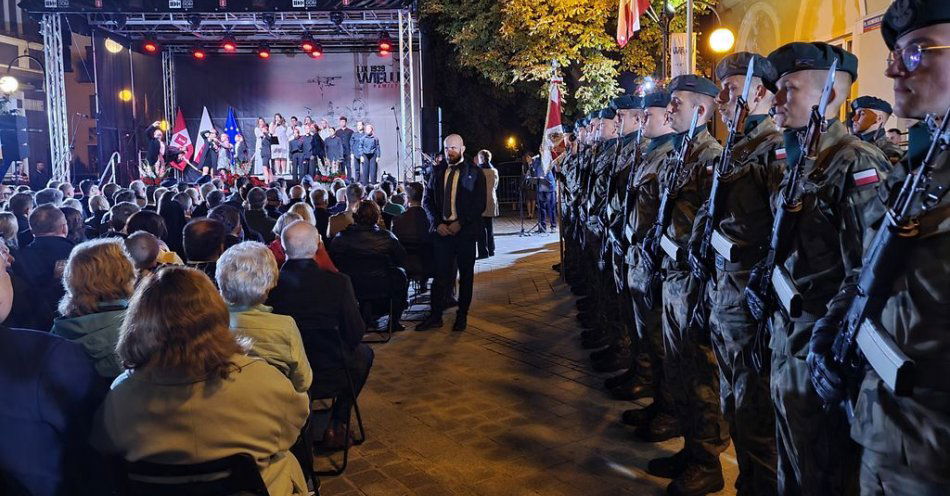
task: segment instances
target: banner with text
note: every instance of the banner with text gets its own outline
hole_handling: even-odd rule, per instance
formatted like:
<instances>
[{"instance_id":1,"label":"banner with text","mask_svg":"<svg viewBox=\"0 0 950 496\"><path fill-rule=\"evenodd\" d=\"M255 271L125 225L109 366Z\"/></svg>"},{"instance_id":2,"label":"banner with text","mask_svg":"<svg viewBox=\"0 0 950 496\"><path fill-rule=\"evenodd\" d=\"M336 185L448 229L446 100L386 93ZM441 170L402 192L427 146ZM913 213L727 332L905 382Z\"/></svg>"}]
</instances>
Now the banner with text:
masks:
<instances>
[{"instance_id":1,"label":"banner with text","mask_svg":"<svg viewBox=\"0 0 950 496\"><path fill-rule=\"evenodd\" d=\"M696 35L693 33L691 56L692 62L691 66L687 64L686 49L686 33L672 33L670 36L670 44L671 78L690 73L689 67L696 67Z\"/></svg>"}]
</instances>

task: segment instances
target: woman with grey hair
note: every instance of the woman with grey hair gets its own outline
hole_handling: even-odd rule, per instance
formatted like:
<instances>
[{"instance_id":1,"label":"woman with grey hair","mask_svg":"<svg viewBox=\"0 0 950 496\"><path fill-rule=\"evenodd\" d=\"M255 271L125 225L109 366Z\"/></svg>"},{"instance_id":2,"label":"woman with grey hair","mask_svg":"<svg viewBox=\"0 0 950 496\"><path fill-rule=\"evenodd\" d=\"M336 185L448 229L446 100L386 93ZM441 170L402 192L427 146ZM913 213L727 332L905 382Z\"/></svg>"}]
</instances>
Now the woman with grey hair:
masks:
<instances>
[{"instance_id":1,"label":"woman with grey hair","mask_svg":"<svg viewBox=\"0 0 950 496\"><path fill-rule=\"evenodd\" d=\"M231 330L241 337L249 338L252 344L249 354L263 359L289 378L298 392L306 392L312 383L312 372L303 345L299 329L292 317L272 313L271 308L264 305L270 291L276 286L278 278L278 266L269 248L260 242L249 241L236 244L225 251L217 261L215 276L220 292L228 306Z\"/></svg>"},{"instance_id":2,"label":"woman with grey hair","mask_svg":"<svg viewBox=\"0 0 950 496\"><path fill-rule=\"evenodd\" d=\"M2 212L0 215L0 235L3 239L3 243L12 251L18 250L18 239L17 234L19 230L18 223L16 215L10 212Z\"/></svg>"}]
</instances>

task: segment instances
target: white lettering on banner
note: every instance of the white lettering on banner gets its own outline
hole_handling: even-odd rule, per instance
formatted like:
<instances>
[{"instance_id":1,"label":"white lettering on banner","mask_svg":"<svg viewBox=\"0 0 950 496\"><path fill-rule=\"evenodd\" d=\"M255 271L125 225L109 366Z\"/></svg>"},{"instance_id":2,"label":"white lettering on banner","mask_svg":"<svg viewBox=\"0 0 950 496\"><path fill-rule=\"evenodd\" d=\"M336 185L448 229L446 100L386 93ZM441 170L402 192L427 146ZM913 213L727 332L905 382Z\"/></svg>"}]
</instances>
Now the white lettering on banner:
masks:
<instances>
[{"instance_id":1,"label":"white lettering on banner","mask_svg":"<svg viewBox=\"0 0 950 496\"><path fill-rule=\"evenodd\" d=\"M293 8L301 8L305 7L305 3L304 0L293 0L292 5Z\"/></svg>"},{"instance_id":2,"label":"white lettering on banner","mask_svg":"<svg viewBox=\"0 0 950 496\"><path fill-rule=\"evenodd\" d=\"M672 33L670 36L670 77L672 78L689 73L686 57L686 33ZM693 33L693 50L691 51L692 59L692 67L695 67L696 55L696 35Z\"/></svg>"},{"instance_id":3,"label":"white lettering on banner","mask_svg":"<svg viewBox=\"0 0 950 496\"><path fill-rule=\"evenodd\" d=\"M170 9L180 9L183 7L182 4L182 0L169 0L168 4Z\"/></svg>"}]
</instances>

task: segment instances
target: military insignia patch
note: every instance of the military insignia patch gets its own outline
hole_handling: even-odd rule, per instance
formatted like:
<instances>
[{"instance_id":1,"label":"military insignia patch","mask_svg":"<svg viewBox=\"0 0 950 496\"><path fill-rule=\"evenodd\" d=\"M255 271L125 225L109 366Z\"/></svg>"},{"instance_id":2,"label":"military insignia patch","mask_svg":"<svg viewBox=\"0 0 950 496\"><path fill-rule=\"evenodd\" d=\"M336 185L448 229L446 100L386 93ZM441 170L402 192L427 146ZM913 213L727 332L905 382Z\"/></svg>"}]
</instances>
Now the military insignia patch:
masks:
<instances>
[{"instance_id":1,"label":"military insignia patch","mask_svg":"<svg viewBox=\"0 0 950 496\"><path fill-rule=\"evenodd\" d=\"M786 149L784 148L779 148L775 150L775 158L778 159L785 159L787 156Z\"/></svg>"},{"instance_id":2,"label":"military insignia patch","mask_svg":"<svg viewBox=\"0 0 950 496\"><path fill-rule=\"evenodd\" d=\"M916 17L915 0L896 0L891 7L888 12L890 24L899 32L911 24Z\"/></svg>"},{"instance_id":3,"label":"military insignia patch","mask_svg":"<svg viewBox=\"0 0 950 496\"><path fill-rule=\"evenodd\" d=\"M855 186L863 186L876 183L880 180L877 172L874 168L870 169L867 169L853 173L852 176Z\"/></svg>"}]
</instances>

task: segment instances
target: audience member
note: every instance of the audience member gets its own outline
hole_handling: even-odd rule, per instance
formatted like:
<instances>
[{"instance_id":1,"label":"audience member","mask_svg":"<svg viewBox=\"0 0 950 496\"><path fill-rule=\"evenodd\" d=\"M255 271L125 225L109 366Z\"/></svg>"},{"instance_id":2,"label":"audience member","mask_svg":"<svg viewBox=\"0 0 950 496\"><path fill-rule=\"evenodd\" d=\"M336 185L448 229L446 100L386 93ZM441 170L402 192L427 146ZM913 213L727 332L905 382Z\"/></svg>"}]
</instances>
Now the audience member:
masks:
<instances>
[{"instance_id":1,"label":"audience member","mask_svg":"<svg viewBox=\"0 0 950 496\"><path fill-rule=\"evenodd\" d=\"M226 249L244 240L244 233L241 221L241 213L239 209L229 204L223 204L216 207L212 208L207 217L217 220L223 224L226 232L225 245Z\"/></svg>"},{"instance_id":2,"label":"audience member","mask_svg":"<svg viewBox=\"0 0 950 496\"><path fill-rule=\"evenodd\" d=\"M36 192L35 197L36 206L50 204L59 207L62 205L63 197L63 193L59 189L53 188L46 188Z\"/></svg>"},{"instance_id":3,"label":"audience member","mask_svg":"<svg viewBox=\"0 0 950 496\"><path fill-rule=\"evenodd\" d=\"M108 225L103 222L103 218L109 211L109 204L105 197L101 195L96 195L89 199L88 206L90 214L85 221L86 233L86 238L97 238L103 235L108 230Z\"/></svg>"},{"instance_id":4,"label":"audience member","mask_svg":"<svg viewBox=\"0 0 950 496\"><path fill-rule=\"evenodd\" d=\"M272 231L275 235L275 240L268 244L268 247L274 255L277 265L281 267L286 259L286 255L283 249L281 242L280 235L284 228L291 223L298 220L303 220L301 216L291 211L280 216L275 225Z\"/></svg>"},{"instance_id":5,"label":"audience member","mask_svg":"<svg viewBox=\"0 0 950 496\"><path fill-rule=\"evenodd\" d=\"M51 333L81 344L94 363L99 376L112 380L122 372L121 363L115 351L119 330L134 286L135 278L133 263L125 251L123 241L116 239L98 239L77 245L71 253L62 279L65 287L65 295L59 303L60 316L54 320Z\"/></svg>"},{"instance_id":6,"label":"audience member","mask_svg":"<svg viewBox=\"0 0 950 496\"><path fill-rule=\"evenodd\" d=\"M7 212L0 212L0 235L3 238L3 242L14 256L14 258L19 247L17 234L19 230L17 217L13 213Z\"/></svg>"},{"instance_id":7,"label":"audience member","mask_svg":"<svg viewBox=\"0 0 950 496\"><path fill-rule=\"evenodd\" d=\"M92 197L99 194L99 189L97 184L92 180L87 179L80 181L79 188L81 195L80 202L82 203L84 215L88 217L92 215L92 211L89 205L89 202Z\"/></svg>"},{"instance_id":8,"label":"audience member","mask_svg":"<svg viewBox=\"0 0 950 496\"><path fill-rule=\"evenodd\" d=\"M33 240L33 235L30 229L29 217L34 207L34 199L29 193L23 192L13 194L8 203L8 210L16 216L19 230L17 235L18 239L18 245L21 247L27 247Z\"/></svg>"},{"instance_id":9,"label":"audience member","mask_svg":"<svg viewBox=\"0 0 950 496\"><path fill-rule=\"evenodd\" d=\"M413 182L408 185L408 208L400 215L393 220L393 232L403 246L414 246L431 245L431 225L422 204L425 188L421 182Z\"/></svg>"},{"instance_id":10,"label":"audience member","mask_svg":"<svg viewBox=\"0 0 950 496\"><path fill-rule=\"evenodd\" d=\"M341 231L353 223L353 215L358 207L361 200L363 199L364 191L363 187L358 183L352 183L346 187L346 208L341 212L331 216L329 221L327 237L331 240Z\"/></svg>"},{"instance_id":11,"label":"audience member","mask_svg":"<svg viewBox=\"0 0 950 496\"><path fill-rule=\"evenodd\" d=\"M347 207L347 188L343 187L335 191L333 196L335 200L335 204L329 209L330 216L343 212Z\"/></svg>"},{"instance_id":12,"label":"audience member","mask_svg":"<svg viewBox=\"0 0 950 496\"><path fill-rule=\"evenodd\" d=\"M219 190L215 190L206 195L206 203L208 211L222 204L225 200L225 196L223 192Z\"/></svg>"},{"instance_id":13,"label":"audience member","mask_svg":"<svg viewBox=\"0 0 950 496\"><path fill-rule=\"evenodd\" d=\"M125 246L135 268L136 280L135 285L138 286L143 279L147 277L152 273L160 266L159 257L162 249L160 240L152 234L146 231L139 230L132 233L125 240Z\"/></svg>"},{"instance_id":14,"label":"audience member","mask_svg":"<svg viewBox=\"0 0 950 496\"><path fill-rule=\"evenodd\" d=\"M103 196L110 202L110 205L115 205L114 198L115 194L122 188L118 184L110 182L103 186L102 191Z\"/></svg>"},{"instance_id":15,"label":"audience member","mask_svg":"<svg viewBox=\"0 0 950 496\"><path fill-rule=\"evenodd\" d=\"M366 329L359 310L350 279L346 275L323 270L313 261L320 241L315 226L305 221L297 221L288 225L280 234L288 259L281 268L277 285L270 293L268 303L276 313L292 316L299 327L307 355L314 373L311 395L321 397L334 392L346 391L347 385L346 369L349 369L357 397L368 377L374 355L372 349L361 341ZM324 443L329 446L341 446L348 442L344 437L343 423L349 415L354 398L344 397L335 403L331 423L324 435ZM313 290L320 287L319 293Z\"/></svg>"},{"instance_id":16,"label":"audience member","mask_svg":"<svg viewBox=\"0 0 950 496\"><path fill-rule=\"evenodd\" d=\"M115 193L113 200L116 205L117 204L125 202L128 202L133 204L140 208L136 200L135 194L132 190L128 189L122 189Z\"/></svg>"},{"instance_id":17,"label":"audience member","mask_svg":"<svg viewBox=\"0 0 950 496\"><path fill-rule=\"evenodd\" d=\"M126 231L128 235L142 231L147 232L159 239L160 252L158 253L157 263L162 264L167 264L182 265L184 262L178 254L170 249L165 241L168 237L168 231L164 219L154 211L142 210L132 215L129 219L126 226Z\"/></svg>"},{"instance_id":18,"label":"audience member","mask_svg":"<svg viewBox=\"0 0 950 496\"><path fill-rule=\"evenodd\" d=\"M86 240L85 225L81 208L75 208L67 206L64 206L60 208L66 219L68 232L66 238L74 244L80 243ZM78 200L72 199L73 202Z\"/></svg>"},{"instance_id":19,"label":"audience member","mask_svg":"<svg viewBox=\"0 0 950 496\"><path fill-rule=\"evenodd\" d=\"M139 211L139 207L135 204L130 202L121 202L112 207L109 213L109 230L102 236L109 237L120 237L124 238L127 234L125 230L128 219L134 214Z\"/></svg>"},{"instance_id":20,"label":"audience member","mask_svg":"<svg viewBox=\"0 0 950 496\"><path fill-rule=\"evenodd\" d=\"M310 193L310 199L316 221L316 226L324 241L327 241L326 235L328 230L329 220L331 215L328 209L327 196L327 191L322 188L315 188Z\"/></svg>"},{"instance_id":21,"label":"audience member","mask_svg":"<svg viewBox=\"0 0 950 496\"><path fill-rule=\"evenodd\" d=\"M350 277L356 296L364 310L362 314L365 319L371 316L388 313L394 328L401 330L400 318L406 307L408 287L408 281L405 270L406 252L392 233L378 226L380 214L377 204L364 199L360 204L354 216L354 223L338 234L330 246L330 255L335 264L342 272Z\"/></svg>"},{"instance_id":22,"label":"audience member","mask_svg":"<svg viewBox=\"0 0 950 496\"><path fill-rule=\"evenodd\" d=\"M184 254L182 232L187 221L184 210L180 203L174 200L175 193L168 192L159 204L158 213L164 220L167 233L167 237L163 239L170 250L183 256ZM166 199L165 197L171 197Z\"/></svg>"},{"instance_id":23,"label":"audience member","mask_svg":"<svg viewBox=\"0 0 950 496\"><path fill-rule=\"evenodd\" d=\"M184 246L186 265L204 272L210 278L214 281L216 262L225 249L226 228L219 220L207 218L191 220L184 228Z\"/></svg>"},{"instance_id":24,"label":"audience member","mask_svg":"<svg viewBox=\"0 0 950 496\"><path fill-rule=\"evenodd\" d=\"M70 199L74 198L75 190L74 186L70 182L66 182L60 184L57 188L62 192L64 201Z\"/></svg>"},{"instance_id":25,"label":"audience member","mask_svg":"<svg viewBox=\"0 0 950 496\"><path fill-rule=\"evenodd\" d=\"M289 450L296 441L310 413L308 395L295 391L290 381L264 360L246 356L247 343L230 332L228 308L210 280L199 272L188 268L167 267L144 281L131 300L127 318L121 330L117 352L129 370L116 379L98 414L92 436L93 444L105 454L115 454L131 462L140 461L170 464L189 464L209 461L240 453L250 454L257 462L269 493L275 495L307 495L308 491L303 471Z\"/></svg>"},{"instance_id":26,"label":"audience member","mask_svg":"<svg viewBox=\"0 0 950 496\"><path fill-rule=\"evenodd\" d=\"M306 191L303 186L298 184L290 188L289 193L289 201L279 209L283 212L287 212L293 205L297 203L304 202L306 195Z\"/></svg>"},{"instance_id":27,"label":"audience member","mask_svg":"<svg viewBox=\"0 0 950 496\"><path fill-rule=\"evenodd\" d=\"M250 339L251 347L249 355L261 357L289 378L298 392L308 392L312 381L312 372L305 353L299 329L292 317L272 313L272 309L264 304L270 291L277 285L278 267L269 249L259 242L243 242L227 249L218 261L216 271L217 284L230 312L230 328L240 336Z\"/></svg>"},{"instance_id":28,"label":"audience member","mask_svg":"<svg viewBox=\"0 0 950 496\"><path fill-rule=\"evenodd\" d=\"M280 192L274 188L270 188L266 190L266 200L265 211L270 218L276 219L280 217L281 213L279 209L281 202Z\"/></svg>"},{"instance_id":29,"label":"audience member","mask_svg":"<svg viewBox=\"0 0 950 496\"><path fill-rule=\"evenodd\" d=\"M74 245L66 238L68 228L65 216L61 210L51 204L44 204L33 210L29 219L31 230L35 238L28 246L21 248L19 255L14 262L14 271L28 283L30 297L26 300L19 303L30 309L28 313L32 318L31 325L18 324L23 327L45 330L51 327L57 304L64 294L62 276L68 259Z\"/></svg>"},{"instance_id":30,"label":"audience member","mask_svg":"<svg viewBox=\"0 0 950 496\"><path fill-rule=\"evenodd\" d=\"M179 203L182 208L185 218L188 219L191 217L194 207L194 203L191 195L185 192L181 192L174 195L173 200Z\"/></svg>"},{"instance_id":31,"label":"audience member","mask_svg":"<svg viewBox=\"0 0 950 496\"><path fill-rule=\"evenodd\" d=\"M10 262L3 244L0 249L0 317L0 371L0 440L0 474L0 494L43 496L109 494L108 490L98 487L106 477L97 469L105 465L87 443L93 415L105 392L94 366L81 346L45 332L6 327L6 319L16 302L8 271Z\"/></svg>"},{"instance_id":32,"label":"audience member","mask_svg":"<svg viewBox=\"0 0 950 496\"><path fill-rule=\"evenodd\" d=\"M273 233L273 229L276 222L276 219L270 217L265 210L266 200L267 200L265 191L262 188L256 187L249 190L247 194L247 199L248 209L244 212L245 219L250 228L262 235L265 243L270 243L277 238Z\"/></svg>"}]
</instances>

